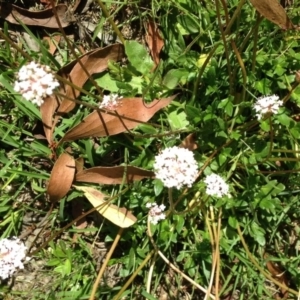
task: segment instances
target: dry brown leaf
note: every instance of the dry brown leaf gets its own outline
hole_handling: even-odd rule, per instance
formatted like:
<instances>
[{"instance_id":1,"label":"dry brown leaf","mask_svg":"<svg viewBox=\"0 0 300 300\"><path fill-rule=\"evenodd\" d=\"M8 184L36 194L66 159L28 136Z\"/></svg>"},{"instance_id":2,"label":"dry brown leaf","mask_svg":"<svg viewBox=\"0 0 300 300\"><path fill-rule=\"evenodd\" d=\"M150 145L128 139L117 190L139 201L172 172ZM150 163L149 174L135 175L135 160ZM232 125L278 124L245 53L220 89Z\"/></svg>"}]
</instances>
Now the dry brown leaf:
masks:
<instances>
[{"instance_id":1,"label":"dry brown leaf","mask_svg":"<svg viewBox=\"0 0 300 300\"><path fill-rule=\"evenodd\" d=\"M52 96L48 96L44 99L44 103L41 105L40 109L44 130L46 138L49 144L51 144L53 140L53 121L52 117L59 105L58 99L56 98L54 94L50 95Z\"/></svg>"},{"instance_id":2,"label":"dry brown leaf","mask_svg":"<svg viewBox=\"0 0 300 300\"><path fill-rule=\"evenodd\" d=\"M287 291L288 285L288 280L286 272L283 271L279 266L275 265L275 263L269 260L268 259L266 265L268 270L275 279L281 283L286 287L286 289L281 287L280 289L282 296L283 294L284 299L286 299L288 295ZM266 252L264 255L265 260L266 258L267 260L269 256ZM282 299L282 297L278 298L281 299Z\"/></svg>"},{"instance_id":3,"label":"dry brown leaf","mask_svg":"<svg viewBox=\"0 0 300 300\"><path fill-rule=\"evenodd\" d=\"M114 44L108 46L104 48L99 48L90 52L89 52L79 58L82 64L83 64L90 75L102 72L107 69L109 61L117 61L121 60L124 56L124 46L121 44ZM82 69L81 64L75 61L74 67L72 63L68 65L68 68L65 67L64 70L68 70L71 69L69 75L67 79L75 85L81 88L85 84L89 77L87 75ZM66 113L70 111L74 108L76 104L72 101L64 99L61 104L58 110L59 113ZM65 93L66 97L76 99L80 93L79 91L72 88L71 86L67 85L65 88ZM62 70L58 73L62 74Z\"/></svg>"},{"instance_id":4,"label":"dry brown leaf","mask_svg":"<svg viewBox=\"0 0 300 300\"><path fill-rule=\"evenodd\" d=\"M192 133L188 135L182 142L179 146L180 147L185 148L191 151L195 150L199 147L198 146L196 142L196 134L194 133Z\"/></svg>"},{"instance_id":5,"label":"dry brown leaf","mask_svg":"<svg viewBox=\"0 0 300 300\"><path fill-rule=\"evenodd\" d=\"M78 157L80 158L76 159L75 164L77 173L83 171L84 164L84 160L83 157Z\"/></svg>"},{"instance_id":6,"label":"dry brown leaf","mask_svg":"<svg viewBox=\"0 0 300 300\"><path fill-rule=\"evenodd\" d=\"M115 115L112 111L111 114L95 111L89 115L79 124L66 133L66 135L62 138L61 142L66 141L71 141L82 138L108 136L117 134L131 129L135 127L139 124L148 121L156 112L169 104L176 96L171 97L165 98L159 100L155 100L148 104L145 104L142 98L124 98L119 100L120 106L116 109L117 115Z\"/></svg>"},{"instance_id":7,"label":"dry brown leaf","mask_svg":"<svg viewBox=\"0 0 300 300\"><path fill-rule=\"evenodd\" d=\"M85 195L92 205L97 208L96 210L104 217L116 225L122 228L126 228L132 226L137 220L135 216L129 211L125 208L120 208L117 206L112 204L108 201L103 200L108 196L93 188L87 187L73 186L78 190L83 191Z\"/></svg>"},{"instance_id":8,"label":"dry brown leaf","mask_svg":"<svg viewBox=\"0 0 300 300\"><path fill-rule=\"evenodd\" d=\"M151 55L156 66L158 65L160 60L159 57L161 50L162 49L164 45L164 41L161 37L158 29L156 24L153 20L149 20L146 25L146 29L147 33L145 39L150 51Z\"/></svg>"},{"instance_id":9,"label":"dry brown leaf","mask_svg":"<svg viewBox=\"0 0 300 300\"><path fill-rule=\"evenodd\" d=\"M11 23L16 24L20 24L20 21L26 25L33 26L40 26L48 28L59 28L57 21L52 8L40 11L30 11L26 9L17 6L9 3L0 3L0 17ZM71 23L66 20L65 15L68 9L66 5L62 4L58 4L56 8L57 15L63 28L69 26Z\"/></svg>"},{"instance_id":10,"label":"dry brown leaf","mask_svg":"<svg viewBox=\"0 0 300 300\"><path fill-rule=\"evenodd\" d=\"M74 179L75 171L75 161L73 157L65 153L62 153L54 165L51 174L47 189L47 193L49 194L51 202L55 202L59 200L65 196L68 192L71 186Z\"/></svg>"},{"instance_id":11,"label":"dry brown leaf","mask_svg":"<svg viewBox=\"0 0 300 300\"><path fill-rule=\"evenodd\" d=\"M294 25L288 17L284 9L277 0L249 0L252 4L260 14L273 23L285 30L288 29L294 29L295 27Z\"/></svg>"},{"instance_id":12,"label":"dry brown leaf","mask_svg":"<svg viewBox=\"0 0 300 300\"><path fill-rule=\"evenodd\" d=\"M60 35L55 35L51 37L47 36L44 36L43 39L49 46L48 52L53 55L57 49L57 45L58 45L60 41L62 36Z\"/></svg>"},{"instance_id":13,"label":"dry brown leaf","mask_svg":"<svg viewBox=\"0 0 300 300\"><path fill-rule=\"evenodd\" d=\"M131 166L117 166L115 167L96 167L88 169L81 171L76 174L75 181L102 184L116 184L129 183L133 181L137 181L141 180L145 178L154 178L154 172L135 167Z\"/></svg>"}]
</instances>

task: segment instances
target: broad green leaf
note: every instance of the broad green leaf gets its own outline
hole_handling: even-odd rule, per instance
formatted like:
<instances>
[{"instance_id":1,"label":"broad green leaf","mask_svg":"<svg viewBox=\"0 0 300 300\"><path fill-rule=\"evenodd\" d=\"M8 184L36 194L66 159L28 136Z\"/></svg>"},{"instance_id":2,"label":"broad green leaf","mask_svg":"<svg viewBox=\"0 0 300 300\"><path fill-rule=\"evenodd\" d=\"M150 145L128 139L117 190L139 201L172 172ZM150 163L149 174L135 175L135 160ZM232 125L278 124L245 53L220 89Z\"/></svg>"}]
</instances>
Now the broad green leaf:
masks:
<instances>
[{"instance_id":1,"label":"broad green leaf","mask_svg":"<svg viewBox=\"0 0 300 300\"><path fill-rule=\"evenodd\" d=\"M169 122L172 129L173 130L183 129L186 128L189 124L186 117L186 113L183 111L179 112L178 110L176 111L174 111L169 114L168 117Z\"/></svg>"},{"instance_id":2,"label":"broad green leaf","mask_svg":"<svg viewBox=\"0 0 300 300\"><path fill-rule=\"evenodd\" d=\"M143 45L142 45L135 41L126 41L125 46L125 52L131 65L139 72L144 75L148 73L153 69L155 64L154 63L146 50Z\"/></svg>"},{"instance_id":3,"label":"broad green leaf","mask_svg":"<svg viewBox=\"0 0 300 300\"><path fill-rule=\"evenodd\" d=\"M114 92L118 92L119 90L118 86L117 88L116 80L112 79L109 73L107 73L95 79L96 83L102 88L109 91Z\"/></svg>"},{"instance_id":4,"label":"broad green leaf","mask_svg":"<svg viewBox=\"0 0 300 300\"><path fill-rule=\"evenodd\" d=\"M234 216L230 216L228 220L229 225L233 228L236 228L237 226L237 220Z\"/></svg>"},{"instance_id":5,"label":"broad green leaf","mask_svg":"<svg viewBox=\"0 0 300 300\"><path fill-rule=\"evenodd\" d=\"M163 80L163 85L170 89L174 89L179 83L185 84L189 75L190 71L189 73L186 69L173 69L169 71L168 71Z\"/></svg>"}]
</instances>

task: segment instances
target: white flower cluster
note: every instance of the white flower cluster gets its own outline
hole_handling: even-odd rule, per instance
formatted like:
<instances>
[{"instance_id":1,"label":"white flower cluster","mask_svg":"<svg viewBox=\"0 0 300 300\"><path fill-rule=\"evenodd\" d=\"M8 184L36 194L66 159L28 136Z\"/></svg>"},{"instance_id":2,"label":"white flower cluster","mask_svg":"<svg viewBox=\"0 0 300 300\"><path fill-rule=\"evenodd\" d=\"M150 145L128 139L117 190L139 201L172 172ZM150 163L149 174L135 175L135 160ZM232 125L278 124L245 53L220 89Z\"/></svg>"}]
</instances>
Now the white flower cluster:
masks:
<instances>
[{"instance_id":1,"label":"white flower cluster","mask_svg":"<svg viewBox=\"0 0 300 300\"><path fill-rule=\"evenodd\" d=\"M14 90L19 93L27 100L39 106L43 104L45 96L52 94L54 89L60 85L51 72L51 70L48 66L44 66L34 62L30 62L29 64L25 65L19 70L18 75L18 81L16 81L14 86Z\"/></svg>"},{"instance_id":2,"label":"white flower cluster","mask_svg":"<svg viewBox=\"0 0 300 300\"><path fill-rule=\"evenodd\" d=\"M147 202L146 207L150 209L149 212L149 218L151 223L156 225L159 221L165 219L165 215L163 212L165 209L166 208L164 204L162 204L159 206L155 203L148 203Z\"/></svg>"},{"instance_id":3,"label":"white flower cluster","mask_svg":"<svg viewBox=\"0 0 300 300\"><path fill-rule=\"evenodd\" d=\"M23 269L24 267L22 261L25 258L26 254L26 248L24 244L17 238L14 238L10 239L4 239L0 241L0 278L5 279L9 277L14 273L17 268Z\"/></svg>"},{"instance_id":4,"label":"white flower cluster","mask_svg":"<svg viewBox=\"0 0 300 300\"><path fill-rule=\"evenodd\" d=\"M259 120L262 119L263 116L267 114L274 114L278 113L279 108L283 105L283 101L278 99L280 98L276 95L270 95L272 96L267 96L258 98L256 103L254 105L254 109L256 112L257 117Z\"/></svg>"},{"instance_id":5,"label":"white flower cluster","mask_svg":"<svg viewBox=\"0 0 300 300\"><path fill-rule=\"evenodd\" d=\"M174 146L174 147L164 149L160 154L155 157L154 167L156 178L160 179L167 188L175 187L179 189L184 185L190 187L197 178L198 168L196 160L194 158L193 152L187 149Z\"/></svg>"},{"instance_id":6,"label":"white flower cluster","mask_svg":"<svg viewBox=\"0 0 300 300\"><path fill-rule=\"evenodd\" d=\"M209 195L219 197L221 198L222 196L229 195L229 188L228 184L224 181L224 179L220 177L221 176L214 174L210 174L212 175L207 176L205 180L203 181L205 182L207 186L206 189L206 193Z\"/></svg>"},{"instance_id":7,"label":"white flower cluster","mask_svg":"<svg viewBox=\"0 0 300 300\"><path fill-rule=\"evenodd\" d=\"M109 95L104 95L101 104L100 103L99 108L110 110L116 110L119 105L118 100L120 98L118 94L115 94L113 93Z\"/></svg>"}]
</instances>

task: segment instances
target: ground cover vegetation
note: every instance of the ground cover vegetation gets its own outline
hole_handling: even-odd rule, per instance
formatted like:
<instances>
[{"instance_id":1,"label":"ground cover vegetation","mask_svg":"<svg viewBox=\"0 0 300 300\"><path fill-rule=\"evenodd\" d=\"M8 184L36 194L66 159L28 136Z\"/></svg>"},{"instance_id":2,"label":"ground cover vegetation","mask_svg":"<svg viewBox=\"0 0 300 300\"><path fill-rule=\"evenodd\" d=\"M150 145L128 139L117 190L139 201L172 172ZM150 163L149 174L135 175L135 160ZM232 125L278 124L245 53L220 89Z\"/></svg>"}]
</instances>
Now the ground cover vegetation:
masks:
<instances>
[{"instance_id":1,"label":"ground cover vegetation","mask_svg":"<svg viewBox=\"0 0 300 300\"><path fill-rule=\"evenodd\" d=\"M29 1L1 1L0 6L0 244L0 295L5 299L299 299L299 257L300 181L299 174L300 104L299 1L255 0L204 1L182 0L160 1L71 1L33 0Z\"/></svg>"}]
</instances>

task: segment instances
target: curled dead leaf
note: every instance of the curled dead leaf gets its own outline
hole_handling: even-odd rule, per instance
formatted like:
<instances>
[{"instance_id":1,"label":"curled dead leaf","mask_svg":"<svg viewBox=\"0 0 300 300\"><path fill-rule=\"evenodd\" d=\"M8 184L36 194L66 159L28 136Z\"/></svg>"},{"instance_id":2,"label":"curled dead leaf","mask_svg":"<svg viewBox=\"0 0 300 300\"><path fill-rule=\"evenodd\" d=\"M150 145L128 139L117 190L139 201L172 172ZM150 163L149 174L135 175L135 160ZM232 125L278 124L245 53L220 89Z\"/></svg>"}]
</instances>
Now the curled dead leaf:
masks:
<instances>
[{"instance_id":1,"label":"curled dead leaf","mask_svg":"<svg viewBox=\"0 0 300 300\"><path fill-rule=\"evenodd\" d=\"M284 9L277 0L250 0L250 1L255 8L260 14L273 23L277 25L281 28L285 30L290 29L294 29L295 27L294 25L288 17Z\"/></svg>"},{"instance_id":2,"label":"curled dead leaf","mask_svg":"<svg viewBox=\"0 0 300 300\"><path fill-rule=\"evenodd\" d=\"M159 55L164 45L164 41L161 36L159 32L157 24L151 19L145 25L147 32L145 39L150 51L151 55L156 66L159 64Z\"/></svg>"},{"instance_id":3,"label":"curled dead leaf","mask_svg":"<svg viewBox=\"0 0 300 300\"><path fill-rule=\"evenodd\" d=\"M141 123L146 122L158 111L168 105L176 96L172 96L172 97L155 100L148 104L145 104L142 98L124 98L119 101L120 105L115 112L107 113L96 111L93 112L89 115L80 123L67 132L60 142L71 141L82 138L108 136L118 134L129 130L135 127Z\"/></svg>"},{"instance_id":4,"label":"curled dead leaf","mask_svg":"<svg viewBox=\"0 0 300 300\"><path fill-rule=\"evenodd\" d=\"M129 183L133 181L137 181L141 180L145 178L154 178L154 172L146 170L132 166L117 166L115 167L96 167L80 171L76 175L75 181L83 182L87 182L101 184L116 184Z\"/></svg>"},{"instance_id":5,"label":"curled dead leaf","mask_svg":"<svg viewBox=\"0 0 300 300\"><path fill-rule=\"evenodd\" d=\"M26 25L33 26L40 26L48 28L59 28L57 21L52 8L40 11L30 11L26 9L20 7L6 2L0 4L0 17L11 23L16 24L20 24L20 21ZM68 26L71 24L66 20L65 15L68 9L66 5L62 4L58 4L56 8L57 15L63 28Z\"/></svg>"},{"instance_id":6,"label":"curled dead leaf","mask_svg":"<svg viewBox=\"0 0 300 300\"><path fill-rule=\"evenodd\" d=\"M65 153L62 153L55 163L53 167L48 185L47 190L51 202L55 202L58 201L66 195L70 189L71 186L74 179L75 171L75 161L73 157Z\"/></svg>"},{"instance_id":7,"label":"curled dead leaf","mask_svg":"<svg viewBox=\"0 0 300 300\"><path fill-rule=\"evenodd\" d=\"M53 136L52 138L53 132L53 115L59 105L59 101L58 100L54 94L51 94L53 95L48 96L44 99L44 103L42 104L40 108L41 116L43 124L45 135L49 144L53 143Z\"/></svg>"},{"instance_id":8,"label":"curled dead leaf","mask_svg":"<svg viewBox=\"0 0 300 300\"><path fill-rule=\"evenodd\" d=\"M117 206L112 204L108 201L103 200L108 196L95 189L90 187L86 187L74 186L78 190L83 191L85 195L90 202L102 216L121 228L126 228L132 226L137 220L135 216L129 211L125 208L121 208Z\"/></svg>"},{"instance_id":9,"label":"curled dead leaf","mask_svg":"<svg viewBox=\"0 0 300 300\"><path fill-rule=\"evenodd\" d=\"M89 52L79 58L81 63L82 63L90 75L97 73L101 73L107 69L109 61L117 61L121 60L124 56L124 46L121 44L114 44L103 48L99 48ZM67 66L62 69L59 73L63 76L68 78L68 80L78 87L82 88L84 84L85 84L89 77L82 69L81 65L78 61L74 61ZM80 93L80 91L74 89L69 85L65 85L65 91L66 99L63 100L58 110L59 113L65 113L69 112L74 108L76 104L72 101L68 100L67 98L72 98L76 99ZM69 74L63 73L67 71L71 72Z\"/></svg>"}]
</instances>

